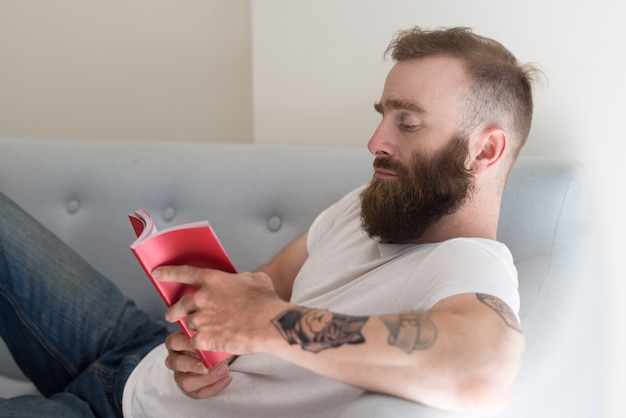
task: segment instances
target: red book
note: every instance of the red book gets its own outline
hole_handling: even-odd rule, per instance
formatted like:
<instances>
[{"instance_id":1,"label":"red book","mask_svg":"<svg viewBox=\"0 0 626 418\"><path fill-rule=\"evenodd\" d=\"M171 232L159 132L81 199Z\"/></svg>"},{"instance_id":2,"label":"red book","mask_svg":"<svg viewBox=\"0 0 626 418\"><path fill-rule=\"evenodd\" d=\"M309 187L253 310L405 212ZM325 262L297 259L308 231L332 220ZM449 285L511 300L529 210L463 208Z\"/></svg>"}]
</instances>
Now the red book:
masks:
<instances>
[{"instance_id":1,"label":"red book","mask_svg":"<svg viewBox=\"0 0 626 418\"><path fill-rule=\"evenodd\" d=\"M185 224L158 231L149 213L144 210L137 210L134 215L128 215L137 237L130 247L139 262L163 300L168 307L177 302L180 298L197 290L196 286L180 283L156 281L150 273L157 267L167 265L188 265L200 268L207 268L236 273L236 270L223 247L207 221ZM196 350L206 367L213 367L221 361L232 356L228 353ZM183 318L178 323L189 338L196 333L188 329Z\"/></svg>"}]
</instances>

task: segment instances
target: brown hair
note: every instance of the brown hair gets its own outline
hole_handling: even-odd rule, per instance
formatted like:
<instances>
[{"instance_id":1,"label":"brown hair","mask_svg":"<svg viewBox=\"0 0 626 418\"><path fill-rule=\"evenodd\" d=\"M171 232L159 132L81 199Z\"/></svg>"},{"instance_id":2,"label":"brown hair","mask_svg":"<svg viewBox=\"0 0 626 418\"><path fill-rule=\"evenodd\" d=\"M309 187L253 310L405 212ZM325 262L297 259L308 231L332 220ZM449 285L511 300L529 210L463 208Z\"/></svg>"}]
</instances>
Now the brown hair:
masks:
<instances>
[{"instance_id":1,"label":"brown hair","mask_svg":"<svg viewBox=\"0 0 626 418\"><path fill-rule=\"evenodd\" d=\"M499 42L473 33L469 28L460 27L432 30L424 30L418 27L415 27L398 32L386 50L385 55L389 54L395 61L399 61L438 55L448 55L463 61L471 82L467 97L463 105L464 118L461 122L462 133L467 133L480 126L496 126L505 129L509 134L513 159L517 157L528 136L530 130L533 109L532 86L536 76L540 72L531 64L520 64L514 55Z\"/></svg>"}]
</instances>

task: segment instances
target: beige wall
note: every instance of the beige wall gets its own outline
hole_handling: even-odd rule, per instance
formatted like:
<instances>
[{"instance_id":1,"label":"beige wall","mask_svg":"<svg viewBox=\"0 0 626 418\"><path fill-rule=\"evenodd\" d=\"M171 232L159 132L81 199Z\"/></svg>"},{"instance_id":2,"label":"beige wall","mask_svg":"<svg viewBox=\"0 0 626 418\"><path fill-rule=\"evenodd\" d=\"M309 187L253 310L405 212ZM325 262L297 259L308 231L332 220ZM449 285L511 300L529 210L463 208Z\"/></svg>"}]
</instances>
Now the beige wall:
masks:
<instances>
[{"instance_id":1,"label":"beige wall","mask_svg":"<svg viewBox=\"0 0 626 418\"><path fill-rule=\"evenodd\" d=\"M250 22L250 4L248 0L106 0L0 0L0 136L19 137L55 137L191 141L220 142L252 142Z\"/></svg>"}]
</instances>

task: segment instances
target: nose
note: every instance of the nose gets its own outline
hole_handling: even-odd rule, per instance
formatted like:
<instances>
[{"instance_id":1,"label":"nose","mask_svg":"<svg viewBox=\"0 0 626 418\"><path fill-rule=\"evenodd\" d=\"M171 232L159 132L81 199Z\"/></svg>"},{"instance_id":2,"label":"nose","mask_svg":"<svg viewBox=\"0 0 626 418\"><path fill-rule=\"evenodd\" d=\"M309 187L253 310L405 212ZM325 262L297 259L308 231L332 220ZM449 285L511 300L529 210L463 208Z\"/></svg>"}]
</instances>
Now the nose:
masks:
<instances>
[{"instance_id":1,"label":"nose","mask_svg":"<svg viewBox=\"0 0 626 418\"><path fill-rule=\"evenodd\" d=\"M374 156L379 157L392 157L395 153L393 145L390 139L389 134L385 125L384 121L382 121L374 132L368 143L368 149Z\"/></svg>"}]
</instances>

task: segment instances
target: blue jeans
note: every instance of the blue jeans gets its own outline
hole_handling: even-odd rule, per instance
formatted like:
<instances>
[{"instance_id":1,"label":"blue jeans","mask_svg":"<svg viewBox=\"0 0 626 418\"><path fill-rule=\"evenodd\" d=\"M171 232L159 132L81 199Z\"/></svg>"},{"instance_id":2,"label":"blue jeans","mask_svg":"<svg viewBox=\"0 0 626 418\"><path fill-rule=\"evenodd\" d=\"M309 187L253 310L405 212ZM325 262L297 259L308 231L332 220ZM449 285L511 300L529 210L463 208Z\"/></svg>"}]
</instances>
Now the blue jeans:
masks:
<instances>
[{"instance_id":1,"label":"blue jeans","mask_svg":"<svg viewBox=\"0 0 626 418\"><path fill-rule=\"evenodd\" d=\"M130 373L143 356L164 340L170 329L165 323L156 322L121 293L115 285L96 271L67 246L11 201L0 193L0 333L23 372L35 385L43 396L25 396L0 400L0 416L49 417L109 417L122 416L121 403L124 386Z\"/></svg>"}]
</instances>

